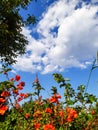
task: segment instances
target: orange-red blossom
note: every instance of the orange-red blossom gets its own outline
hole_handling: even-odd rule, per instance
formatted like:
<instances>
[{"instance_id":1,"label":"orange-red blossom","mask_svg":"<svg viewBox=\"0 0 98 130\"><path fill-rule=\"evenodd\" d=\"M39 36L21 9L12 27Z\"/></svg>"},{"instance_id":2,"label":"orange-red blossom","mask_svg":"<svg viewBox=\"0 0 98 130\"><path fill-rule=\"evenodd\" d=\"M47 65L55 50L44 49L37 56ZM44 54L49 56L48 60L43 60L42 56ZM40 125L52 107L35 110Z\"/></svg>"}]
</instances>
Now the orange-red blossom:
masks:
<instances>
[{"instance_id":1,"label":"orange-red blossom","mask_svg":"<svg viewBox=\"0 0 98 130\"><path fill-rule=\"evenodd\" d=\"M0 98L0 104L5 102L7 101L3 98Z\"/></svg>"},{"instance_id":2,"label":"orange-red blossom","mask_svg":"<svg viewBox=\"0 0 98 130\"><path fill-rule=\"evenodd\" d=\"M38 110L34 112L33 117L38 117L38 118L42 117L42 112L39 110Z\"/></svg>"},{"instance_id":3,"label":"orange-red blossom","mask_svg":"<svg viewBox=\"0 0 98 130\"><path fill-rule=\"evenodd\" d=\"M17 86L18 91L19 90L22 90L25 85L25 82L20 82Z\"/></svg>"},{"instance_id":4,"label":"orange-red blossom","mask_svg":"<svg viewBox=\"0 0 98 130\"><path fill-rule=\"evenodd\" d=\"M21 77L18 75L16 75L15 78L16 81L19 81Z\"/></svg>"},{"instance_id":5,"label":"orange-red blossom","mask_svg":"<svg viewBox=\"0 0 98 130\"><path fill-rule=\"evenodd\" d=\"M55 94L48 100L52 103L59 103L59 100L57 100L61 98L61 95L59 94Z\"/></svg>"},{"instance_id":6,"label":"orange-red blossom","mask_svg":"<svg viewBox=\"0 0 98 130\"><path fill-rule=\"evenodd\" d=\"M40 126L40 123L35 123L34 126L35 130L39 130Z\"/></svg>"},{"instance_id":7,"label":"orange-red blossom","mask_svg":"<svg viewBox=\"0 0 98 130\"><path fill-rule=\"evenodd\" d=\"M95 113L94 109L93 111L92 109L91 114L94 115Z\"/></svg>"},{"instance_id":8,"label":"orange-red blossom","mask_svg":"<svg viewBox=\"0 0 98 130\"><path fill-rule=\"evenodd\" d=\"M45 112L48 113L52 114L52 109L51 108L47 108L46 107Z\"/></svg>"},{"instance_id":9,"label":"orange-red blossom","mask_svg":"<svg viewBox=\"0 0 98 130\"><path fill-rule=\"evenodd\" d=\"M28 98L29 94L25 93L27 94L23 93L20 93L18 98L17 99L18 102L22 101L23 99Z\"/></svg>"},{"instance_id":10,"label":"orange-red blossom","mask_svg":"<svg viewBox=\"0 0 98 130\"><path fill-rule=\"evenodd\" d=\"M29 96L29 94L27 93L20 93L20 95L19 93L20 97L24 98L28 98Z\"/></svg>"},{"instance_id":11,"label":"orange-red blossom","mask_svg":"<svg viewBox=\"0 0 98 130\"><path fill-rule=\"evenodd\" d=\"M78 117L78 115L76 111L77 110L75 110L72 108L66 108L67 116L67 122L71 122Z\"/></svg>"},{"instance_id":12,"label":"orange-red blossom","mask_svg":"<svg viewBox=\"0 0 98 130\"><path fill-rule=\"evenodd\" d=\"M0 107L0 115L4 115L6 111L8 108L6 105L4 105Z\"/></svg>"},{"instance_id":13,"label":"orange-red blossom","mask_svg":"<svg viewBox=\"0 0 98 130\"><path fill-rule=\"evenodd\" d=\"M55 130L55 127L54 126L50 124L46 124L46 126L45 124L43 128L45 128L42 130Z\"/></svg>"},{"instance_id":14,"label":"orange-red blossom","mask_svg":"<svg viewBox=\"0 0 98 130\"><path fill-rule=\"evenodd\" d=\"M10 96L10 92L6 91L3 91L1 94L1 96L6 97Z\"/></svg>"},{"instance_id":15,"label":"orange-red blossom","mask_svg":"<svg viewBox=\"0 0 98 130\"><path fill-rule=\"evenodd\" d=\"M25 115L25 119L26 117L28 119L30 116L29 112L28 114L27 112Z\"/></svg>"}]
</instances>

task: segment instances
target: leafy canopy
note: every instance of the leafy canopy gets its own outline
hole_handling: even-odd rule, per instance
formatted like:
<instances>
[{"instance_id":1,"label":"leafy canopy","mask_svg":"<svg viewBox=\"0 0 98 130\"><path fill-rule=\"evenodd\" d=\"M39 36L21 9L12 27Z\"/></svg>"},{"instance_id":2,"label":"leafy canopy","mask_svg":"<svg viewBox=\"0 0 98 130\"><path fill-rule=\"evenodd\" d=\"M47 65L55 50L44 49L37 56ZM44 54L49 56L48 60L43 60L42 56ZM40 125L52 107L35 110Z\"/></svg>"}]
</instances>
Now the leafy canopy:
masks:
<instances>
[{"instance_id":1,"label":"leafy canopy","mask_svg":"<svg viewBox=\"0 0 98 130\"><path fill-rule=\"evenodd\" d=\"M36 23L36 17L34 16L28 15L28 18L24 21L22 16L21 16L19 12L21 8L23 9L27 9L28 5L31 1L32 0L0 0L0 57L2 63L6 65L16 63L15 57L16 59L18 55L21 55L25 53L25 48L28 43L27 39L26 38L22 33L22 27L29 25L27 24L32 24Z\"/></svg>"}]
</instances>

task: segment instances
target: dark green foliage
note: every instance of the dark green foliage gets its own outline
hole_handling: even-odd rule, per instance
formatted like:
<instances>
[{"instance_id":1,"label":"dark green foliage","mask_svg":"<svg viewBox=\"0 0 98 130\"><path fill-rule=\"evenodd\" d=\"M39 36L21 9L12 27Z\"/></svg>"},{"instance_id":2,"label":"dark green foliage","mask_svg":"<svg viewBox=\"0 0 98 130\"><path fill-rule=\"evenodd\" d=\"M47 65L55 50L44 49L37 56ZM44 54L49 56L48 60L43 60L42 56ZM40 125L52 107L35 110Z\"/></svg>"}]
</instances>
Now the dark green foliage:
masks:
<instances>
[{"instance_id":1,"label":"dark green foliage","mask_svg":"<svg viewBox=\"0 0 98 130\"><path fill-rule=\"evenodd\" d=\"M23 19L19 13L19 12L21 8L26 9L28 5L30 2L30 0L0 0L0 54L1 60L2 62L8 64L6 65L11 64L12 64L16 62L15 57L16 59L18 55L21 55L25 53L25 48L28 43L27 39L26 38L22 33L22 27L24 27L24 26L32 23L32 24L36 23L36 18L33 16L28 16L27 20L25 22Z\"/></svg>"}]
</instances>

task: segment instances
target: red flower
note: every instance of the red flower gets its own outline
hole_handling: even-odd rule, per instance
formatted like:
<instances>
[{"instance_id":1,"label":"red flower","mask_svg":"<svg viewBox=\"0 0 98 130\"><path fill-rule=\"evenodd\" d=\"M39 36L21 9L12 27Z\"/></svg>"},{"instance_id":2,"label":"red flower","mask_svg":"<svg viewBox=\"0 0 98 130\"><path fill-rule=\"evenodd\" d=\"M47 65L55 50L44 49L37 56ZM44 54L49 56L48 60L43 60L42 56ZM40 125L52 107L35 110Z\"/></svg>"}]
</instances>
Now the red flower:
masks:
<instances>
[{"instance_id":1,"label":"red flower","mask_svg":"<svg viewBox=\"0 0 98 130\"><path fill-rule=\"evenodd\" d=\"M52 103L58 103L58 100L54 97L52 97L48 100Z\"/></svg>"},{"instance_id":2,"label":"red flower","mask_svg":"<svg viewBox=\"0 0 98 130\"><path fill-rule=\"evenodd\" d=\"M46 108L45 112L48 113L52 114L52 112L51 108Z\"/></svg>"},{"instance_id":3,"label":"red flower","mask_svg":"<svg viewBox=\"0 0 98 130\"><path fill-rule=\"evenodd\" d=\"M4 105L5 106L1 106L0 109L0 115L4 115L6 111L8 108L8 107Z\"/></svg>"},{"instance_id":4,"label":"red flower","mask_svg":"<svg viewBox=\"0 0 98 130\"><path fill-rule=\"evenodd\" d=\"M16 81L19 81L20 80L20 76L18 75L16 75L15 78Z\"/></svg>"},{"instance_id":5,"label":"red flower","mask_svg":"<svg viewBox=\"0 0 98 130\"><path fill-rule=\"evenodd\" d=\"M22 97L24 97L25 94L23 93L18 94Z\"/></svg>"},{"instance_id":6,"label":"red flower","mask_svg":"<svg viewBox=\"0 0 98 130\"><path fill-rule=\"evenodd\" d=\"M67 121L70 122L71 122L78 117L77 112L72 108L66 108L66 111L68 115L67 116Z\"/></svg>"},{"instance_id":7,"label":"red flower","mask_svg":"<svg viewBox=\"0 0 98 130\"><path fill-rule=\"evenodd\" d=\"M1 94L1 96L6 97L8 97L10 94L11 93L7 91L3 91Z\"/></svg>"},{"instance_id":8,"label":"red flower","mask_svg":"<svg viewBox=\"0 0 98 130\"><path fill-rule=\"evenodd\" d=\"M94 109L93 111L92 109L91 114L94 115L95 113Z\"/></svg>"},{"instance_id":9,"label":"red flower","mask_svg":"<svg viewBox=\"0 0 98 130\"><path fill-rule=\"evenodd\" d=\"M52 103L59 103L59 100L57 99L61 98L61 95L57 94L55 94L48 100Z\"/></svg>"},{"instance_id":10,"label":"red flower","mask_svg":"<svg viewBox=\"0 0 98 130\"><path fill-rule=\"evenodd\" d=\"M66 121L67 119L67 122L72 122L73 119L71 117L67 117Z\"/></svg>"},{"instance_id":11,"label":"red flower","mask_svg":"<svg viewBox=\"0 0 98 130\"><path fill-rule=\"evenodd\" d=\"M14 89L12 90L14 94L19 95L18 89Z\"/></svg>"},{"instance_id":12,"label":"red flower","mask_svg":"<svg viewBox=\"0 0 98 130\"><path fill-rule=\"evenodd\" d=\"M0 98L0 103L3 103L7 101L3 98Z\"/></svg>"},{"instance_id":13,"label":"red flower","mask_svg":"<svg viewBox=\"0 0 98 130\"><path fill-rule=\"evenodd\" d=\"M76 114L75 112L73 116L75 120L78 116L77 113Z\"/></svg>"},{"instance_id":14,"label":"red flower","mask_svg":"<svg viewBox=\"0 0 98 130\"><path fill-rule=\"evenodd\" d=\"M17 101L20 102L23 98L22 97L18 97Z\"/></svg>"},{"instance_id":15,"label":"red flower","mask_svg":"<svg viewBox=\"0 0 98 130\"><path fill-rule=\"evenodd\" d=\"M36 123L35 125L34 123L34 128L37 130L39 130L40 126L40 123Z\"/></svg>"},{"instance_id":16,"label":"red flower","mask_svg":"<svg viewBox=\"0 0 98 130\"><path fill-rule=\"evenodd\" d=\"M26 92L26 94L24 93L20 93L20 96L24 98L27 98L29 96Z\"/></svg>"},{"instance_id":17,"label":"red flower","mask_svg":"<svg viewBox=\"0 0 98 130\"><path fill-rule=\"evenodd\" d=\"M18 90L22 90L23 88L23 86L19 85L17 87Z\"/></svg>"},{"instance_id":18,"label":"red flower","mask_svg":"<svg viewBox=\"0 0 98 130\"><path fill-rule=\"evenodd\" d=\"M29 118L30 116L29 112L28 114L27 112L25 115L25 118Z\"/></svg>"},{"instance_id":19,"label":"red flower","mask_svg":"<svg viewBox=\"0 0 98 130\"><path fill-rule=\"evenodd\" d=\"M17 102L15 105L16 110L17 109L21 108L20 107L20 106Z\"/></svg>"},{"instance_id":20,"label":"red flower","mask_svg":"<svg viewBox=\"0 0 98 130\"><path fill-rule=\"evenodd\" d=\"M60 110L59 113L62 118L64 115L64 111L62 110Z\"/></svg>"},{"instance_id":21,"label":"red flower","mask_svg":"<svg viewBox=\"0 0 98 130\"><path fill-rule=\"evenodd\" d=\"M26 93L25 95L24 93L24 98L28 98L29 95Z\"/></svg>"},{"instance_id":22,"label":"red flower","mask_svg":"<svg viewBox=\"0 0 98 130\"><path fill-rule=\"evenodd\" d=\"M19 85L24 86L25 86L25 82L20 82Z\"/></svg>"},{"instance_id":23,"label":"red flower","mask_svg":"<svg viewBox=\"0 0 98 130\"><path fill-rule=\"evenodd\" d=\"M45 129L43 130L55 130L55 127L54 126L50 124L46 124L46 126L45 124L43 128Z\"/></svg>"}]
</instances>

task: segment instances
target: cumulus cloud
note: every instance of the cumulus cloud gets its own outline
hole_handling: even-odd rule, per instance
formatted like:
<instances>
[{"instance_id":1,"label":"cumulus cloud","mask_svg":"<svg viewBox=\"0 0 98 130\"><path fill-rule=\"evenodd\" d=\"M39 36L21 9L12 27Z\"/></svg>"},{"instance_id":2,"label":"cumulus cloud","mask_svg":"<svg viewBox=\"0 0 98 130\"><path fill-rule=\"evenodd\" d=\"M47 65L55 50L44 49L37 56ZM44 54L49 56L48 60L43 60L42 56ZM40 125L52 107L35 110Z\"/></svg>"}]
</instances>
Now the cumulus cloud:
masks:
<instances>
[{"instance_id":1,"label":"cumulus cloud","mask_svg":"<svg viewBox=\"0 0 98 130\"><path fill-rule=\"evenodd\" d=\"M83 2L79 3L78 0L69 0L71 1L65 0L58 0L48 7L46 11L42 14L42 18L39 22L37 26L34 30L26 28L23 29L23 34L27 36L29 43L27 46L26 54L21 57L17 58L18 62L13 67L17 70L33 72L39 71L44 74L56 71L62 71L66 69L67 68L74 67L85 68L90 64L90 60L94 57L96 52L98 48L98 6L95 4L85 4L85 2ZM36 29L36 33L39 37L40 38L36 39L31 35Z\"/></svg>"}]
</instances>

